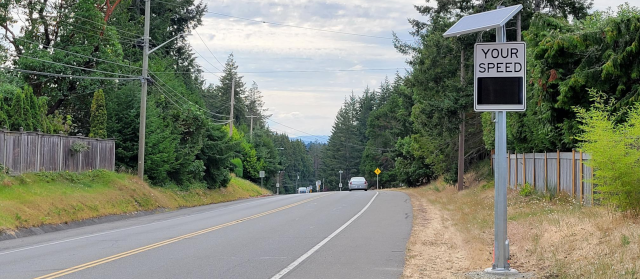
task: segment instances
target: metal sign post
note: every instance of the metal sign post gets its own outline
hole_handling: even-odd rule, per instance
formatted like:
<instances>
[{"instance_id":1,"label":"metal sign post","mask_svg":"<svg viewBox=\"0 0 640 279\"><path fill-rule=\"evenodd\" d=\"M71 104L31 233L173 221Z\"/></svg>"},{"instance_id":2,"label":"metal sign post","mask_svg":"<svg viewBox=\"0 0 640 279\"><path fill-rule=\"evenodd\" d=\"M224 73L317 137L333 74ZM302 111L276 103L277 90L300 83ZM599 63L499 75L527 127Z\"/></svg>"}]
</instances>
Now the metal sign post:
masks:
<instances>
[{"instance_id":1,"label":"metal sign post","mask_svg":"<svg viewBox=\"0 0 640 279\"><path fill-rule=\"evenodd\" d=\"M496 115L495 126L495 169L494 176L495 186L494 209L494 261L491 268L486 269L485 272L503 275L517 273L517 270L511 269L508 261L509 257L509 243L507 237L507 204L506 111L522 111L526 109L525 79L526 67L525 46L521 43L514 44L476 44L474 58L475 67L474 86L474 111L495 111ZM522 4L508 7L500 7L496 10L465 16L444 33L444 37L457 36L496 28L496 43L502 43L506 42L506 35L505 24L511 19L522 9Z\"/></svg>"},{"instance_id":2,"label":"metal sign post","mask_svg":"<svg viewBox=\"0 0 640 279\"><path fill-rule=\"evenodd\" d=\"M263 189L263 179L265 176L265 171L261 171L259 172L259 176L261 179L261 186Z\"/></svg>"},{"instance_id":3,"label":"metal sign post","mask_svg":"<svg viewBox=\"0 0 640 279\"><path fill-rule=\"evenodd\" d=\"M379 175L381 172L382 171L378 168L377 167L375 171L374 171L376 174L376 189L379 189Z\"/></svg>"}]
</instances>

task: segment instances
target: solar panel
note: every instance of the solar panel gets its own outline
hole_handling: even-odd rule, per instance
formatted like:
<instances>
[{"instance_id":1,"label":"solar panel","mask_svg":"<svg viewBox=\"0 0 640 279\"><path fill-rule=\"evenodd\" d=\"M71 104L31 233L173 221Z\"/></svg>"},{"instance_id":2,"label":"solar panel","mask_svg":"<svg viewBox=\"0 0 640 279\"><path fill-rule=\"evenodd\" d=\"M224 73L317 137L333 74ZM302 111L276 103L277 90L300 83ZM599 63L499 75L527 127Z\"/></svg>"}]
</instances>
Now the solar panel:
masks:
<instances>
[{"instance_id":1,"label":"solar panel","mask_svg":"<svg viewBox=\"0 0 640 279\"><path fill-rule=\"evenodd\" d=\"M444 37L450 37L496 28L502 26L521 10L523 6L520 4L503 8L466 16L461 19L443 34Z\"/></svg>"}]
</instances>

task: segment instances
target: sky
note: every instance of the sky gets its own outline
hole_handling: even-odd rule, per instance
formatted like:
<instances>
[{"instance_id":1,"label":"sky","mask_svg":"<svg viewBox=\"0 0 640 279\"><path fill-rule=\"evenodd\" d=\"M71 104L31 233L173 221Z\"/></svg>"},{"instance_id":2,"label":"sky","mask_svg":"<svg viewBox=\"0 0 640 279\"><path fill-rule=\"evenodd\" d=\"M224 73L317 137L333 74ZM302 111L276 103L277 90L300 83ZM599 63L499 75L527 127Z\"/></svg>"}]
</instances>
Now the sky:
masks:
<instances>
[{"instance_id":1,"label":"sky","mask_svg":"<svg viewBox=\"0 0 640 279\"><path fill-rule=\"evenodd\" d=\"M426 0L258 0L251 1L227 0L207 0L208 11L203 20L203 25L197 29L197 33L189 37L190 43L200 55L197 61L208 71L219 72L213 66L221 67L213 56L223 63L229 54L233 53L241 74L248 86L255 80L263 94L265 105L273 115L271 119L289 127L272 122L268 122L272 130L286 133L291 136L320 135L330 135L335 116L347 96L351 94L361 95L366 87L377 88L387 76L391 81L397 72L405 74L406 58L395 50L390 38L395 31L400 38L412 40L408 18L425 19L415 10L414 5L424 5ZM316 31L254 22L212 14L216 13L257 20L314 28L382 37L387 38L374 38ZM622 4L625 0L594 0L594 10L602 10ZM285 72L276 73L272 71L306 71L355 70L360 69L387 69L372 71L325 72ZM208 82L216 84L219 77L212 74L205 74Z\"/></svg>"},{"instance_id":2,"label":"sky","mask_svg":"<svg viewBox=\"0 0 640 279\"><path fill-rule=\"evenodd\" d=\"M306 27L382 37L374 38L271 25L230 18L213 14L206 14L200 27L188 39L199 55L198 61L206 70L218 72L213 66L221 67L212 55L223 63L229 54L233 53L244 81L249 85L255 80L263 94L265 105L273 115L271 119L294 129L272 122L268 122L272 131L285 132L291 136L320 135L330 135L335 116L347 96L353 93L360 96L366 87L377 88L387 75L392 81L396 72L405 73L405 58L395 50L391 39L393 30L400 38L414 40L407 32L411 29L406 19L422 17L414 10L414 5L423 4L424 0L272 0L236 1L205 1L209 11L233 16ZM361 69L387 69L373 71L273 73L273 71L311 71L356 70ZM204 74L208 81L217 84L218 77L212 74Z\"/></svg>"}]
</instances>

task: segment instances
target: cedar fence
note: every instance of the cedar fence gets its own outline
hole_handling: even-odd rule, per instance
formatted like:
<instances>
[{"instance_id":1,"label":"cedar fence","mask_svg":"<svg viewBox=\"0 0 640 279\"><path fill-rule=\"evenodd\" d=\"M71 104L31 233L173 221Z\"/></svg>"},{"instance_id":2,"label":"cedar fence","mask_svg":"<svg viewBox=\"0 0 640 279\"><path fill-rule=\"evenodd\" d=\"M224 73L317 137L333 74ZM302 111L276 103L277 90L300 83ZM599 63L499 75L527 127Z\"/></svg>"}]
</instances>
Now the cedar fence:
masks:
<instances>
[{"instance_id":1,"label":"cedar fence","mask_svg":"<svg viewBox=\"0 0 640 279\"><path fill-rule=\"evenodd\" d=\"M0 130L0 164L8 168L10 174L15 175L29 172L50 171L60 171L79 172L97 169L104 169L112 171L115 169L115 141L111 139L96 139L79 136L70 136L46 134L38 132L23 132ZM77 153L71 150L72 145L77 142L85 143L90 149Z\"/></svg>"},{"instance_id":2,"label":"cedar fence","mask_svg":"<svg viewBox=\"0 0 640 279\"><path fill-rule=\"evenodd\" d=\"M580 202L586 205L592 205L594 188L591 182L593 177L593 171L591 167L584 165L584 162L592 158L589 154L573 151L572 152L534 153L508 154L507 174L508 173L507 185L512 188L518 189L519 185L527 183L535 188L538 192L549 192L557 194L564 192L570 195ZM495 155L492 155L492 169L494 165L493 159Z\"/></svg>"}]
</instances>

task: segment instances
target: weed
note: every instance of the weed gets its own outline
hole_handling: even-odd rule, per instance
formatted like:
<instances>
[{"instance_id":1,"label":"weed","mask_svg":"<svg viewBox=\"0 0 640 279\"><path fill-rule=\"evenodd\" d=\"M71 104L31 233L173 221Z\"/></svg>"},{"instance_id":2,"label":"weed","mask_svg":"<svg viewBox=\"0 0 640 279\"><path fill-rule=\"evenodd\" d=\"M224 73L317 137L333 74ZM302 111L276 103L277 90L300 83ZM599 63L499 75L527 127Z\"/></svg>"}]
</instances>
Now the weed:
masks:
<instances>
[{"instance_id":1,"label":"weed","mask_svg":"<svg viewBox=\"0 0 640 279\"><path fill-rule=\"evenodd\" d=\"M521 187L519 191L519 195L523 197L528 197L534 195L536 190L528 183L525 183L524 186Z\"/></svg>"},{"instance_id":2,"label":"weed","mask_svg":"<svg viewBox=\"0 0 640 279\"><path fill-rule=\"evenodd\" d=\"M622 234L621 239L621 243L623 247L625 247L629 245L630 244L630 240L628 236L624 234Z\"/></svg>"},{"instance_id":3,"label":"weed","mask_svg":"<svg viewBox=\"0 0 640 279\"><path fill-rule=\"evenodd\" d=\"M14 219L15 217L16 222L18 222L20 224L27 222L29 220L24 219L19 213L16 213Z\"/></svg>"}]
</instances>

